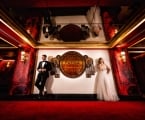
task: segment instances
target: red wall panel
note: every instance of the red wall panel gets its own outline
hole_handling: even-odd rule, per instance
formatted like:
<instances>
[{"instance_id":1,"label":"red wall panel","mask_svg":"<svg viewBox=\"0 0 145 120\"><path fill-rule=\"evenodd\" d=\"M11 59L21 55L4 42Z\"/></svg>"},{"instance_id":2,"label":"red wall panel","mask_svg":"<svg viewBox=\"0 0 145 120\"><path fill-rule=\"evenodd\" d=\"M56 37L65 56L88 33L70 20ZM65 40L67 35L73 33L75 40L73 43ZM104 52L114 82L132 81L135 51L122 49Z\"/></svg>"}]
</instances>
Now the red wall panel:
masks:
<instances>
[{"instance_id":1,"label":"red wall panel","mask_svg":"<svg viewBox=\"0 0 145 120\"><path fill-rule=\"evenodd\" d=\"M114 77L115 77L117 82L116 82L118 89L119 96L120 95L127 96L138 95L139 93L139 91L135 76L132 70L132 69L129 58L127 52L128 51L124 51L126 52L126 62L124 63L121 59L120 55L121 51L121 49L114 49L110 51L111 60L114 73Z\"/></svg>"},{"instance_id":2,"label":"red wall panel","mask_svg":"<svg viewBox=\"0 0 145 120\"><path fill-rule=\"evenodd\" d=\"M12 81L12 78L15 65L15 60L1 60L0 63L0 94L8 94L9 93L10 85Z\"/></svg>"},{"instance_id":3,"label":"red wall panel","mask_svg":"<svg viewBox=\"0 0 145 120\"><path fill-rule=\"evenodd\" d=\"M18 94L27 95L31 93L32 84L33 80L34 69L35 61L35 50L31 48L27 49L24 48L24 50L25 50L27 54L27 58L26 62L24 62L20 60L21 56L21 51L19 51L17 61L16 68L15 68L13 77L12 82L10 93L10 95Z\"/></svg>"}]
</instances>

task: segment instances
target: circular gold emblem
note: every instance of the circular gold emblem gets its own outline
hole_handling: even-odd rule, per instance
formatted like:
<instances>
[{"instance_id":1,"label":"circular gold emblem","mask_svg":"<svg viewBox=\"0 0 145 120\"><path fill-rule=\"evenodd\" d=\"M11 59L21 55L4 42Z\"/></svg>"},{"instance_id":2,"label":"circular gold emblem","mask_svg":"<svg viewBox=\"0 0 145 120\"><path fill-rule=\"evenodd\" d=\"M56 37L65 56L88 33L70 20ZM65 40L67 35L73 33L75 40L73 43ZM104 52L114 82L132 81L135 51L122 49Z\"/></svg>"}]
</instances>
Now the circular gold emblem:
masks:
<instances>
[{"instance_id":1,"label":"circular gold emblem","mask_svg":"<svg viewBox=\"0 0 145 120\"><path fill-rule=\"evenodd\" d=\"M63 74L68 77L73 78L79 77L84 71L85 69L85 60L83 56L79 53L74 51L70 51L65 53L60 57L60 69Z\"/></svg>"}]
</instances>

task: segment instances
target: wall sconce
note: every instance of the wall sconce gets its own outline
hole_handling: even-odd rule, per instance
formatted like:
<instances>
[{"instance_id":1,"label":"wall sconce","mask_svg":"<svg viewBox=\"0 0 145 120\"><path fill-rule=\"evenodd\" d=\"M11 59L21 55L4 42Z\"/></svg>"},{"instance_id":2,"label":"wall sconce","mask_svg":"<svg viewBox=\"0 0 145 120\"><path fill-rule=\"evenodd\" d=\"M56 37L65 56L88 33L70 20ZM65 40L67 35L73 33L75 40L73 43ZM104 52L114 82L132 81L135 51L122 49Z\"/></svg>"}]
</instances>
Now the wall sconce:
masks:
<instances>
[{"instance_id":1,"label":"wall sconce","mask_svg":"<svg viewBox=\"0 0 145 120\"><path fill-rule=\"evenodd\" d=\"M6 65L7 68L9 68L11 64L9 60Z\"/></svg>"},{"instance_id":2,"label":"wall sconce","mask_svg":"<svg viewBox=\"0 0 145 120\"><path fill-rule=\"evenodd\" d=\"M25 63L27 60L27 55L25 51L21 51L21 61Z\"/></svg>"},{"instance_id":3,"label":"wall sconce","mask_svg":"<svg viewBox=\"0 0 145 120\"><path fill-rule=\"evenodd\" d=\"M29 35L31 32L29 28L26 30Z\"/></svg>"},{"instance_id":4,"label":"wall sconce","mask_svg":"<svg viewBox=\"0 0 145 120\"><path fill-rule=\"evenodd\" d=\"M49 31L48 26L46 26L45 31L47 34Z\"/></svg>"},{"instance_id":5,"label":"wall sconce","mask_svg":"<svg viewBox=\"0 0 145 120\"><path fill-rule=\"evenodd\" d=\"M43 27L43 34L48 33L49 33L49 27L50 26L46 25L44 26Z\"/></svg>"},{"instance_id":6,"label":"wall sconce","mask_svg":"<svg viewBox=\"0 0 145 120\"><path fill-rule=\"evenodd\" d=\"M126 56L125 51L121 51L120 55L122 62L124 62L125 64L126 60Z\"/></svg>"},{"instance_id":7,"label":"wall sconce","mask_svg":"<svg viewBox=\"0 0 145 120\"><path fill-rule=\"evenodd\" d=\"M48 39L49 33L49 27L50 26L46 25L44 26L43 27L43 33L46 39L47 37Z\"/></svg>"},{"instance_id":8,"label":"wall sconce","mask_svg":"<svg viewBox=\"0 0 145 120\"><path fill-rule=\"evenodd\" d=\"M114 30L115 35L116 34L118 33L118 29L116 27Z\"/></svg>"}]
</instances>

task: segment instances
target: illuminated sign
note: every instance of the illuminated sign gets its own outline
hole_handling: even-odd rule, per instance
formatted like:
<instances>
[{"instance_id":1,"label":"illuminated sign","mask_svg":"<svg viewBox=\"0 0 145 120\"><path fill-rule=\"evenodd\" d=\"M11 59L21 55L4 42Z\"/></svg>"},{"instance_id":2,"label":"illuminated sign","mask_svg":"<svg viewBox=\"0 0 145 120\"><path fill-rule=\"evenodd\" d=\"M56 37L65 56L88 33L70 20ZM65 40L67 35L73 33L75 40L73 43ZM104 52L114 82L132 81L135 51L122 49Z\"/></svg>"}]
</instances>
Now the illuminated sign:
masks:
<instances>
[{"instance_id":1,"label":"illuminated sign","mask_svg":"<svg viewBox=\"0 0 145 120\"><path fill-rule=\"evenodd\" d=\"M84 71L85 69L85 60L84 56L83 56L79 53L75 51L71 51L64 53L60 58L60 69L63 74L68 77L73 78L79 77Z\"/></svg>"}]
</instances>

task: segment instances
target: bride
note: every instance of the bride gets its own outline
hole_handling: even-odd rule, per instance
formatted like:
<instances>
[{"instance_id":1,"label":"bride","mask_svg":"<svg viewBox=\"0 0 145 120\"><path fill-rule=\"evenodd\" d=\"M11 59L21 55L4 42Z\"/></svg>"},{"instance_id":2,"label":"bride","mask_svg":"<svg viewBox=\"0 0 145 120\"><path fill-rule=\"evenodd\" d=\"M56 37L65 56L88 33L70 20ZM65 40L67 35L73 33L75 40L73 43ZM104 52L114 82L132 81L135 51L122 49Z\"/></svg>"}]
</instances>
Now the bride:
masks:
<instances>
[{"instance_id":1,"label":"bride","mask_svg":"<svg viewBox=\"0 0 145 120\"><path fill-rule=\"evenodd\" d=\"M119 100L115 87L114 81L111 78L110 80L108 75L110 71L110 69L104 62L103 58L99 58L98 61L98 63L96 65L97 76L96 77L96 83L95 88L96 86L96 91L95 91L97 95L97 99L100 100L111 101L115 101Z\"/></svg>"}]
</instances>

